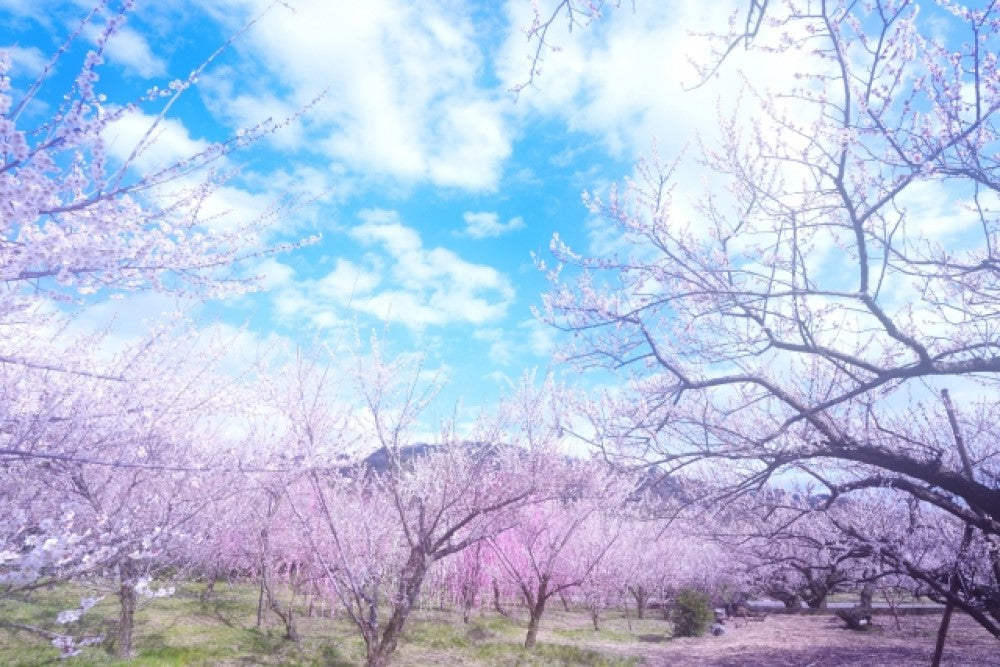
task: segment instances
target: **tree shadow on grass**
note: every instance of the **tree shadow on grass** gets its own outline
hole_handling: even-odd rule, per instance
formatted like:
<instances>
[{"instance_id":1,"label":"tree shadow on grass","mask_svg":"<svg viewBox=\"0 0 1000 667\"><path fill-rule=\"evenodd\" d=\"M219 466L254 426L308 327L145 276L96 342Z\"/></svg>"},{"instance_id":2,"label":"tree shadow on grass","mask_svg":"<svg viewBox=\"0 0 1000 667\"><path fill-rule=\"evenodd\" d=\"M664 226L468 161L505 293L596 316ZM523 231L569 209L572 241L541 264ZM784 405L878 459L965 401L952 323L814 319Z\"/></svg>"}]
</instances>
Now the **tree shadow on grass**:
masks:
<instances>
[{"instance_id":1,"label":"tree shadow on grass","mask_svg":"<svg viewBox=\"0 0 1000 667\"><path fill-rule=\"evenodd\" d=\"M339 651L335 646L327 645L322 648L320 653L321 657L321 664L330 667L355 667L356 663L345 659L341 656Z\"/></svg>"},{"instance_id":2,"label":"tree shadow on grass","mask_svg":"<svg viewBox=\"0 0 1000 667\"><path fill-rule=\"evenodd\" d=\"M636 637L640 642L653 643L662 643L668 641L670 638L670 636L663 634L643 634Z\"/></svg>"},{"instance_id":3,"label":"tree shadow on grass","mask_svg":"<svg viewBox=\"0 0 1000 667\"><path fill-rule=\"evenodd\" d=\"M282 636L254 628L246 630L247 634L246 642L250 651L256 654L271 655L278 653L289 645L289 641Z\"/></svg>"},{"instance_id":4,"label":"tree shadow on grass","mask_svg":"<svg viewBox=\"0 0 1000 667\"><path fill-rule=\"evenodd\" d=\"M203 614L208 617L215 619L228 628L233 629L238 629L231 619L224 615L222 610L218 605L214 605L210 614Z\"/></svg>"}]
</instances>

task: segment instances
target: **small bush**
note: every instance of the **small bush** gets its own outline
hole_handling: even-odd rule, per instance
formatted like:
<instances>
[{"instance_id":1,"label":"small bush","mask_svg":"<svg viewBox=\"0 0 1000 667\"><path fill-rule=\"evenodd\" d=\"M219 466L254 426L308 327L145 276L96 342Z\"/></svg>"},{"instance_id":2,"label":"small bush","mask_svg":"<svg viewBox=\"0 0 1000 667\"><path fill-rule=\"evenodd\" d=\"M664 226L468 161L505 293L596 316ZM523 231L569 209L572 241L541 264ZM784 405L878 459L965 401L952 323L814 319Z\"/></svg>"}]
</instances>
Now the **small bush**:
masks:
<instances>
[{"instance_id":1,"label":"small bush","mask_svg":"<svg viewBox=\"0 0 1000 667\"><path fill-rule=\"evenodd\" d=\"M683 589L677 595L674 607L671 612L671 620L674 625L674 635L681 637L694 637L704 635L714 620L714 612L710 604L708 596L694 589Z\"/></svg>"}]
</instances>

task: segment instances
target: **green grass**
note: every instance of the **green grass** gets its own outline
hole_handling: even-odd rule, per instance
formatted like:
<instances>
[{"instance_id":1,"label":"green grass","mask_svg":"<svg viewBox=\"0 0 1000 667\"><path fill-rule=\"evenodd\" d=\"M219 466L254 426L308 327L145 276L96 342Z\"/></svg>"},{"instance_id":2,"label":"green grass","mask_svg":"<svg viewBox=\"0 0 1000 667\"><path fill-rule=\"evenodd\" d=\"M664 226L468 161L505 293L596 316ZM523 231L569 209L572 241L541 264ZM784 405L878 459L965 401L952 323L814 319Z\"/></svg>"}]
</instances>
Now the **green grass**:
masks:
<instances>
[{"instance_id":1,"label":"green grass","mask_svg":"<svg viewBox=\"0 0 1000 667\"><path fill-rule=\"evenodd\" d=\"M404 640L413 644L433 649L442 649L465 648L470 645L470 640L466 637L464 629L456 625L444 625L440 623L418 618L410 619L407 628L404 632Z\"/></svg>"},{"instance_id":2,"label":"green grass","mask_svg":"<svg viewBox=\"0 0 1000 667\"><path fill-rule=\"evenodd\" d=\"M539 643L534 649L528 650L519 645L514 645L507 643L489 643L478 647L474 653L476 658L489 665L518 666L549 666L626 667L641 664L638 658L623 658L605 654L598 651L572 645Z\"/></svg>"},{"instance_id":3,"label":"green grass","mask_svg":"<svg viewBox=\"0 0 1000 667\"><path fill-rule=\"evenodd\" d=\"M559 629L553 630L554 635L568 639L577 640L599 639L605 641L622 643L632 641L633 637L632 633L625 631L608 629L603 627L595 632L592 627Z\"/></svg>"},{"instance_id":4,"label":"green grass","mask_svg":"<svg viewBox=\"0 0 1000 667\"><path fill-rule=\"evenodd\" d=\"M106 640L67 662L44 636L0 626L0 666L66 665L70 667L121 665L160 667L212 665L330 665L342 667L363 664L365 651L359 635L341 611L335 617L298 615L297 625L302 641L287 641L280 623L272 617L268 627L256 628L257 592L255 586L217 584L213 600L200 601L201 585L181 585L174 596L144 602L136 614L134 641L137 657L126 663L113 658L118 614L118 598L110 594L76 623L59 627L54 618L60 611L77 607L80 597L94 595L97 589L68 584L35 592L27 599L0 599L0 620L79 635L102 634ZM393 664L409 667L429 665L565 665L621 667L642 664L637 654L642 653L644 635L670 632L663 621L632 621L630 630L622 614L608 614L599 632L593 631L588 615L582 611L552 611L544 617L537 647L529 651L522 647L527 626L522 617L507 618L491 613L475 614L466 625L457 610L419 610L410 616Z\"/></svg>"}]
</instances>

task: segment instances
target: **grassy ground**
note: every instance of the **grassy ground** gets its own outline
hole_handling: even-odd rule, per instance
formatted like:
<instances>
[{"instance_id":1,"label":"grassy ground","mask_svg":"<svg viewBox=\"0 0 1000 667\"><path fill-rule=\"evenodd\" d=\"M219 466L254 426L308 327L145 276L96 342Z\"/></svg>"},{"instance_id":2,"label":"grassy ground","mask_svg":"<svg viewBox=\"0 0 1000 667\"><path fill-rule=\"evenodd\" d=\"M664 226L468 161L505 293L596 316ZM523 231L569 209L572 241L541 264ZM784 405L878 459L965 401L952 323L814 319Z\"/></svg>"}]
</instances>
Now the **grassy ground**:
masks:
<instances>
[{"instance_id":1,"label":"grassy ground","mask_svg":"<svg viewBox=\"0 0 1000 667\"><path fill-rule=\"evenodd\" d=\"M181 586L173 597L148 600L136 614L134 646L139 656L126 664L147 666L218 665L357 665L364 661L364 646L352 625L339 613L335 618L299 616L297 621L302 640L296 643L284 639L281 624L272 617L268 627L256 628L256 590L250 586L218 585L213 599L203 602L199 600L200 586ZM494 614L475 616L465 625L457 612L421 610L412 615L397 653L395 665L604 665L613 667L641 664L642 658L620 649L641 641L643 635L666 639L670 628L664 621L632 621L633 631L629 631L623 618L609 620L607 629L595 633L586 614L557 610L545 617L539 643L532 652L521 648L527 626L519 619L506 619ZM0 665L15 666L70 664L74 667L123 664L112 657L118 610L117 599L110 595L77 622L63 627L53 623L57 612L75 607L82 596L92 595L95 591L69 585L34 593L29 601L0 600L0 620L80 635L103 634L107 639L103 644L86 648L68 663L59 659L59 653L45 638L25 631L0 626ZM585 638L597 643L615 645L611 652L587 648Z\"/></svg>"},{"instance_id":2,"label":"grassy ground","mask_svg":"<svg viewBox=\"0 0 1000 667\"><path fill-rule=\"evenodd\" d=\"M632 665L713 665L750 666L811 665L818 666L928 664L939 617L879 618L873 632L851 633L832 615L772 615L761 621L730 625L723 637L672 639L670 625L655 614L641 621L618 612L607 614L598 632L593 630L588 614L577 610L567 612L557 603L545 614L536 649L526 652L521 646L527 628L523 618L508 619L491 612L475 617L466 625L456 611L419 610L411 617L393 663L405 667L449 666ZM276 619L266 628L255 628L257 591L250 585L233 586L218 584L214 600L200 602L201 585L180 587L175 597L151 600L136 615L135 643L139 657L127 664L147 666L213 665L357 665L363 663L364 651L362 642L344 617L299 616L300 642L286 641ZM0 621L34 625L78 635L102 634L109 638L103 645L86 648L82 655L64 663L44 637L0 626L0 666L63 665L70 667L123 664L112 657L118 609L116 598L109 596L82 619L64 629L53 622L58 611L75 607L81 596L94 594L85 588L60 586L52 590L36 592L31 601L0 601ZM957 665L1000 664L997 641L963 615L955 617L944 664Z\"/></svg>"}]
</instances>

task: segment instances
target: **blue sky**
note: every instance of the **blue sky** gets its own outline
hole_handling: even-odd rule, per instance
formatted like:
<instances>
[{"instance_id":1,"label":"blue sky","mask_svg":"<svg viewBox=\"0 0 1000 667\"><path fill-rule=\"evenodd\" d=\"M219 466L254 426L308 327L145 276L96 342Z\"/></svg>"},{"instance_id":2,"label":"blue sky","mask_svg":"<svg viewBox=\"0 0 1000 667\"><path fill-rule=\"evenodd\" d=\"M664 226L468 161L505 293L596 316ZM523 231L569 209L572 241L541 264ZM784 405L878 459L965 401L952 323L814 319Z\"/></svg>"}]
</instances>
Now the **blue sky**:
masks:
<instances>
[{"instance_id":1,"label":"blue sky","mask_svg":"<svg viewBox=\"0 0 1000 667\"><path fill-rule=\"evenodd\" d=\"M319 196L315 203L286 217L268 241L279 242L322 232L322 242L246 268L262 276L266 291L250 296L183 307L200 319L248 326L248 335L258 340L322 338L336 342L353 340L353 328L386 330L395 352L424 351L429 369L442 369L450 381L445 400L462 397L469 407L489 403L505 377L517 378L525 367L545 366L559 335L536 321L531 312L546 284L531 255L545 258L554 232L580 250L606 250L615 240L580 202L583 189L600 191L629 172L636 157L656 138L663 152L671 152L714 124L716 99L726 100L732 81L724 79L691 93L683 90L694 78L687 57L704 57L706 44L688 34L725 21L725 12L704 12L697 2L636 2L637 7L612 10L592 27L566 35L561 20L551 38L562 50L546 55L541 77L517 98L509 89L528 78L530 48L521 29L532 19L531 2L296 0L273 7L206 70L198 85L171 110L159 141L141 162L152 169L267 118L288 117L323 93L302 117L252 149L232 156L224 166L241 169L221 196L220 207L248 217L282 192ZM152 86L183 77L267 4L264 0L216 0L197 2L140 2L108 50L100 87L112 104L130 101ZM0 0L0 41L12 47L14 85L23 89L88 9L86 3ZM97 320L117 311L119 325L127 330L178 306L169 298L142 294L123 303L107 303L87 313ZM59 62L34 111L41 118L78 69L87 39ZM156 109L128 117L108 139L114 153L142 134Z\"/></svg>"}]
</instances>

